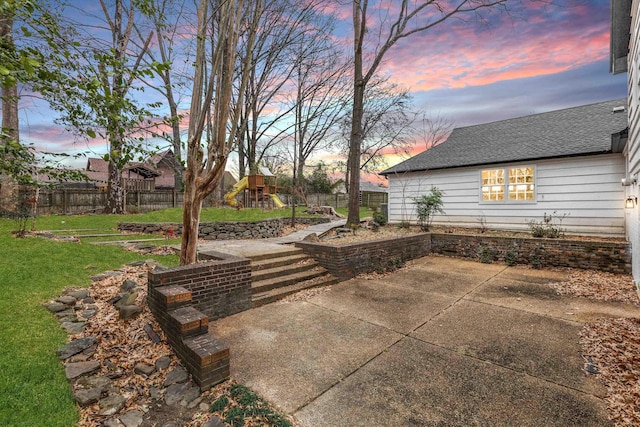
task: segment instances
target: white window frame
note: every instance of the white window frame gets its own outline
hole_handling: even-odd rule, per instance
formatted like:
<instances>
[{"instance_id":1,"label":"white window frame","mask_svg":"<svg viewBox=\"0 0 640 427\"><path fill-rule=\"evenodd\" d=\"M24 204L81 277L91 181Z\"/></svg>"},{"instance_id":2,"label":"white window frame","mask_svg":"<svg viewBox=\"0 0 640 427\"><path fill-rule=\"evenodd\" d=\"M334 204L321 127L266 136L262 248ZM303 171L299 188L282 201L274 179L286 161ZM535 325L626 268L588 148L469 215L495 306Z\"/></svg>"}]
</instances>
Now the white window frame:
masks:
<instances>
[{"instance_id":1,"label":"white window frame","mask_svg":"<svg viewBox=\"0 0 640 427\"><path fill-rule=\"evenodd\" d=\"M488 205L504 205L537 204L537 192L538 188L537 179L538 174L537 171L537 166L534 164L516 164L518 165L496 166L489 166L482 168L478 171L479 179L478 193L479 195L479 204ZM534 189L533 200L509 200L509 170L518 168L533 168L533 181ZM490 170L503 170L504 174L504 183L501 184L503 188L504 200L487 201L483 200L483 192L482 190L483 186L482 175L483 171L487 171Z\"/></svg>"}]
</instances>

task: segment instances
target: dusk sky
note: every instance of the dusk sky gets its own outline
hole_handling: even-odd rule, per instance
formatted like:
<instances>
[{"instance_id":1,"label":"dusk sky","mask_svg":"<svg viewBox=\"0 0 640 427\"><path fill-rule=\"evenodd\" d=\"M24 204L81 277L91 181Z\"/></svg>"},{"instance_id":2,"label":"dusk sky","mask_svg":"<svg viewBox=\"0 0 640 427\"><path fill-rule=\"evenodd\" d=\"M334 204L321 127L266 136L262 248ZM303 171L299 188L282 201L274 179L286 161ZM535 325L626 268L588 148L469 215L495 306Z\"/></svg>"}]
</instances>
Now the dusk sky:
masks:
<instances>
[{"instance_id":1,"label":"dusk sky","mask_svg":"<svg viewBox=\"0 0 640 427\"><path fill-rule=\"evenodd\" d=\"M619 98L626 97L626 74L612 75L608 72L609 32L609 1L601 0L583 1L565 0L563 5L531 4L524 9L516 9L516 18L504 14L492 16L485 25L469 24L456 20L403 40L388 52L381 73L388 73L393 81L411 88L416 107L445 117L459 127ZM79 151L86 150L87 145L81 142L72 147L74 138L63 130L54 126L52 117L45 106L26 101L20 115L22 140L51 151L74 148ZM345 30L351 26L350 7L342 7L342 12L344 34L336 34L337 39L350 40L353 34ZM93 146L94 154L106 153L106 145ZM389 167L401 159L389 158ZM321 153L323 158L330 159L335 157ZM415 153L424 150L419 146L415 146Z\"/></svg>"}]
</instances>

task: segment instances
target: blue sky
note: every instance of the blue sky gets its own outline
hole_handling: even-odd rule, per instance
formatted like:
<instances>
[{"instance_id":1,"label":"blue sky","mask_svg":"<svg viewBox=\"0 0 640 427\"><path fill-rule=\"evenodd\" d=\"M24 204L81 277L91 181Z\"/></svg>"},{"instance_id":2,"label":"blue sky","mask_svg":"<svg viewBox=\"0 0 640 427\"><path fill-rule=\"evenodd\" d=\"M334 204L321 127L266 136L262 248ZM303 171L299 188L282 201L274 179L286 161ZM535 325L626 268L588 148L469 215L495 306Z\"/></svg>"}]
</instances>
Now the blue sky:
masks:
<instances>
[{"instance_id":1,"label":"blue sky","mask_svg":"<svg viewBox=\"0 0 640 427\"><path fill-rule=\"evenodd\" d=\"M565 0L563 4L534 3L516 10L516 19L503 15L492 15L483 26L456 21L404 40L389 51L380 72L390 75L392 80L411 88L416 107L444 116L456 126L464 126L613 99L626 97L626 74L612 76L608 71L609 29L609 1L600 0L590 1ZM20 115L22 140L51 151L82 151L88 148L87 144L75 141L73 136L53 124L53 116L43 103L25 98ZM336 7L342 20L336 40L350 41L350 8L348 3ZM106 145L92 143L90 148L96 156L106 152ZM320 152L318 157L333 158ZM398 159L389 158L390 165Z\"/></svg>"}]
</instances>

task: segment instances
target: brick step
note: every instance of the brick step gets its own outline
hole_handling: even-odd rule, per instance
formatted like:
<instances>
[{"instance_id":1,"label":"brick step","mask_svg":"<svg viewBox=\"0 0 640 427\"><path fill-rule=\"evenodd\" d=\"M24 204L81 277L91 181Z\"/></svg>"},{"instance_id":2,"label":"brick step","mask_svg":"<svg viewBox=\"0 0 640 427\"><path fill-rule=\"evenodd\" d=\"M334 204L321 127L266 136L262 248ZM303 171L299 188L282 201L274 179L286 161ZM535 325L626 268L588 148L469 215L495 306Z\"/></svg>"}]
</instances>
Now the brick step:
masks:
<instances>
[{"instance_id":1,"label":"brick step","mask_svg":"<svg viewBox=\"0 0 640 427\"><path fill-rule=\"evenodd\" d=\"M305 262L300 262L293 264L288 264L272 268L252 272L251 277L253 283L265 280L287 276L293 274L311 270L318 266L317 262L310 258L306 258Z\"/></svg>"},{"instance_id":2,"label":"brick step","mask_svg":"<svg viewBox=\"0 0 640 427\"><path fill-rule=\"evenodd\" d=\"M166 333L184 337L193 336L208 333L208 316L191 306L186 306L168 312L168 329Z\"/></svg>"},{"instance_id":3,"label":"brick step","mask_svg":"<svg viewBox=\"0 0 640 427\"><path fill-rule=\"evenodd\" d=\"M253 255L249 257L252 262L265 260L268 259L279 258L287 256L298 255L303 254L303 250L299 248L292 247L292 248L279 251L272 252Z\"/></svg>"},{"instance_id":4,"label":"brick step","mask_svg":"<svg viewBox=\"0 0 640 427\"><path fill-rule=\"evenodd\" d=\"M170 285L168 286L156 287L149 296L153 301L153 305L158 307L161 310L165 312L179 308L190 304L192 300L192 292L182 286L174 285Z\"/></svg>"},{"instance_id":5,"label":"brick step","mask_svg":"<svg viewBox=\"0 0 640 427\"><path fill-rule=\"evenodd\" d=\"M306 271L283 275L282 276L253 282L252 285L252 294L256 294L270 291L272 289L284 287L300 282L312 279L327 273L326 269L320 266L316 266L311 269L307 269Z\"/></svg>"},{"instance_id":6,"label":"brick step","mask_svg":"<svg viewBox=\"0 0 640 427\"><path fill-rule=\"evenodd\" d=\"M252 272L257 271L288 265L292 265L299 262L311 258L307 255L303 254L295 255L284 256L277 258L273 258L265 259L253 262L252 260L251 265Z\"/></svg>"},{"instance_id":7,"label":"brick step","mask_svg":"<svg viewBox=\"0 0 640 427\"><path fill-rule=\"evenodd\" d=\"M274 289L256 294L254 294L252 301L252 305L254 308L280 300L287 296L303 290L310 289L317 287L332 285L339 282L339 279L325 272L325 273L312 279L295 283L291 285Z\"/></svg>"}]
</instances>

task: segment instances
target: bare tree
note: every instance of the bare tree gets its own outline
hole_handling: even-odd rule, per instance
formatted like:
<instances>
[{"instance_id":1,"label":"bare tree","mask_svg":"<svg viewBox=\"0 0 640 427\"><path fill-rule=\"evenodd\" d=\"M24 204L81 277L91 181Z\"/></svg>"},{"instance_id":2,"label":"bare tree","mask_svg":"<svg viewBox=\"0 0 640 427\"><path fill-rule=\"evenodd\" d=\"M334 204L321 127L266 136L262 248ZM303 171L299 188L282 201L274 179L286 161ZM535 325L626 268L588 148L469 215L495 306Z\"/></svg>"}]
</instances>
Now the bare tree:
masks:
<instances>
[{"instance_id":1,"label":"bare tree","mask_svg":"<svg viewBox=\"0 0 640 427\"><path fill-rule=\"evenodd\" d=\"M360 167L361 150L363 135L362 120L365 89L378 69L389 50L400 40L435 27L451 18L459 18L468 14L477 15L483 9L488 9L505 4L508 0L457 0L451 1L429 0L403 0L393 3L388 8L378 7L377 19L378 23L376 30L370 29L369 16L369 0L353 0L354 50L354 69L353 78L354 90L348 163L350 171L358 171ZM353 172L350 177L349 208L347 223L354 226L359 223L359 174Z\"/></svg>"},{"instance_id":2,"label":"bare tree","mask_svg":"<svg viewBox=\"0 0 640 427\"><path fill-rule=\"evenodd\" d=\"M214 191L224 171L228 156L233 147L240 120L239 114L233 114L232 104L241 105L251 66L251 51L253 47L264 0L257 0L219 1L214 2L214 10L209 13L209 0L200 0L198 8L196 55L187 144L187 160L183 215L183 230L180 261L181 266L197 262L197 243L201 209L203 199ZM239 64L237 58L239 33L245 30L249 35L245 48L247 53ZM202 138L209 114L213 117L209 120L210 132L206 147L203 147ZM233 99L234 69L240 77L237 99ZM245 13L253 18L248 20L243 19ZM212 40L211 46L207 49L207 40ZM242 28L243 22L248 23L248 27ZM209 75L204 75L207 64ZM211 52L211 56L207 59L207 50Z\"/></svg>"},{"instance_id":3,"label":"bare tree","mask_svg":"<svg viewBox=\"0 0 640 427\"><path fill-rule=\"evenodd\" d=\"M454 123L445 116L439 113L431 113L424 111L419 113L414 128L421 144L427 150L443 142L447 139L454 127Z\"/></svg>"}]
</instances>

